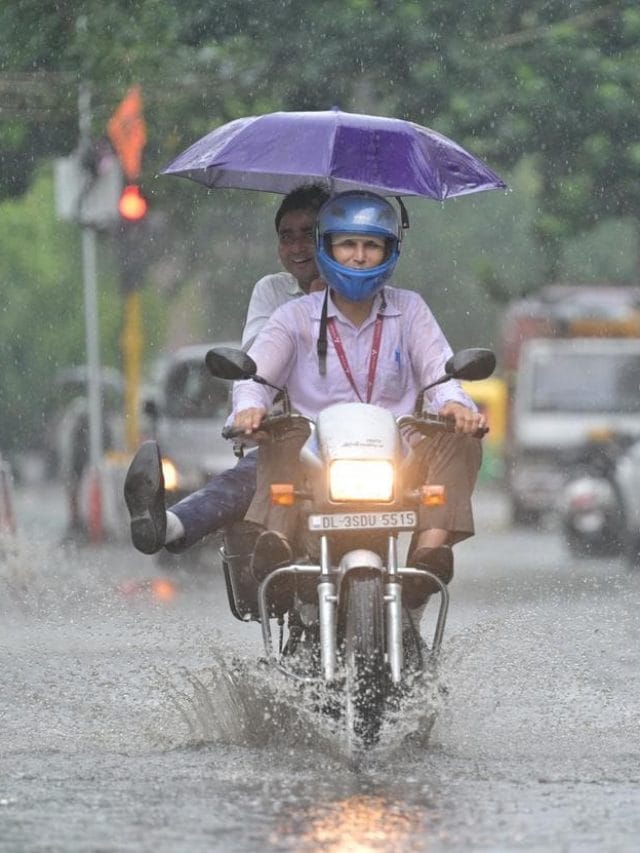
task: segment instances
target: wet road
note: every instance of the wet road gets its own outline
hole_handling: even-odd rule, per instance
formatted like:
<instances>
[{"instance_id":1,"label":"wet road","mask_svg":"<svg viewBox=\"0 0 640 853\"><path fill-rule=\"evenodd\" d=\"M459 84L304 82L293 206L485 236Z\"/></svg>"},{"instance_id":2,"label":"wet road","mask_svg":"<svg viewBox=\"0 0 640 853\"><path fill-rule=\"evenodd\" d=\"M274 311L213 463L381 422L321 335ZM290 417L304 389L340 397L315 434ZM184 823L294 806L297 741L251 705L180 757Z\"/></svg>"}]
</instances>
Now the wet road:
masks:
<instances>
[{"instance_id":1,"label":"wet road","mask_svg":"<svg viewBox=\"0 0 640 853\"><path fill-rule=\"evenodd\" d=\"M0 851L445 851L636 851L640 837L640 575L629 575L618 561L571 562L554 531L518 533L507 529L500 495L478 495L479 535L456 549L456 575L439 676L441 685L434 722L432 689L417 695L356 773L339 738L301 702L296 690L255 663L259 648L258 626L245 626L228 616L223 585L217 572L170 573L123 545L57 548L65 507L55 489L32 489L18 495L19 540L0 540Z\"/></svg>"}]
</instances>

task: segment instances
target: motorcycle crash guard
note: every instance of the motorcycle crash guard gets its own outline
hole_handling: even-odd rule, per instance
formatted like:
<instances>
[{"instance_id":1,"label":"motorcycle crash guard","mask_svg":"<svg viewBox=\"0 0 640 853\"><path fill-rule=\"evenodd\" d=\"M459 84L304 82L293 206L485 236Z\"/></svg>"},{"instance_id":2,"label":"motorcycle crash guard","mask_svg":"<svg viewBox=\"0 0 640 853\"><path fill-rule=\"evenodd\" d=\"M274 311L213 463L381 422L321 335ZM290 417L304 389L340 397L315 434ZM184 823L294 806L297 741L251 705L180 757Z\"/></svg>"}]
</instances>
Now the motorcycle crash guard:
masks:
<instances>
[{"instance_id":1,"label":"motorcycle crash guard","mask_svg":"<svg viewBox=\"0 0 640 853\"><path fill-rule=\"evenodd\" d=\"M251 570L251 559L259 531L253 524L245 522L237 522L224 530L221 555L229 606L234 616L241 621L260 621L258 603L258 585ZM317 598L316 586L317 580L313 577L298 576L294 578L283 577L271 582L269 589L270 616L276 618L285 614L291 607L295 596L303 602L314 602Z\"/></svg>"},{"instance_id":2,"label":"motorcycle crash guard","mask_svg":"<svg viewBox=\"0 0 640 853\"><path fill-rule=\"evenodd\" d=\"M404 577L403 582L402 600L404 606L410 609L415 609L425 604L431 594L436 593L440 591L434 582L425 577ZM426 564L422 567L430 571L444 582L448 583L453 575L453 554L451 548L447 546L431 548ZM409 554L414 550L411 546ZM407 562L413 564L411 558Z\"/></svg>"}]
</instances>

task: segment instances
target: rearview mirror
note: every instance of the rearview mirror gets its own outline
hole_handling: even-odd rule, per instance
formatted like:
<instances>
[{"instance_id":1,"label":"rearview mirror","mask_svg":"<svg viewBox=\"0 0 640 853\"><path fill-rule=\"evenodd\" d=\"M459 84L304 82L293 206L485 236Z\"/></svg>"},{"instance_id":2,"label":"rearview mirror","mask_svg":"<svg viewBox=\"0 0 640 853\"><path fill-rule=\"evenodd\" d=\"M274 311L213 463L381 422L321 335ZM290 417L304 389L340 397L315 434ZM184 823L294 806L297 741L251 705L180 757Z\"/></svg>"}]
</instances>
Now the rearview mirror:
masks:
<instances>
[{"instance_id":1,"label":"rearview mirror","mask_svg":"<svg viewBox=\"0 0 640 853\"><path fill-rule=\"evenodd\" d=\"M255 362L244 351L226 347L210 349L205 356L206 366L214 377L222 379L235 381L254 378L257 370Z\"/></svg>"},{"instance_id":2,"label":"rearview mirror","mask_svg":"<svg viewBox=\"0 0 640 853\"><path fill-rule=\"evenodd\" d=\"M445 363L445 371L447 378L454 378L469 381L481 380L491 376L496 366L496 359L494 354L491 350L483 348L467 348L456 353Z\"/></svg>"}]
</instances>

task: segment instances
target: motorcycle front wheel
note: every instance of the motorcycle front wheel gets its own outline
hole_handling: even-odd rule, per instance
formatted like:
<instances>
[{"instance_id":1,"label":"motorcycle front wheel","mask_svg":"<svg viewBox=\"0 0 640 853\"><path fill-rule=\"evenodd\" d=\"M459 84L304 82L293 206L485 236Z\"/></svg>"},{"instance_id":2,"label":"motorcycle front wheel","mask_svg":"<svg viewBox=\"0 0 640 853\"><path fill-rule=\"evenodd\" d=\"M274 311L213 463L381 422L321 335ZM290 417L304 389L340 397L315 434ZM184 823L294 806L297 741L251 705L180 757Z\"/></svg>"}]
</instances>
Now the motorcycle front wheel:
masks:
<instances>
[{"instance_id":1,"label":"motorcycle front wheel","mask_svg":"<svg viewBox=\"0 0 640 853\"><path fill-rule=\"evenodd\" d=\"M380 575L363 575L353 574L346 579L342 594L343 644L345 679L345 712L347 731L350 741L367 746L377 741L381 727L389 681L384 660L385 639L384 624L383 583Z\"/></svg>"}]
</instances>

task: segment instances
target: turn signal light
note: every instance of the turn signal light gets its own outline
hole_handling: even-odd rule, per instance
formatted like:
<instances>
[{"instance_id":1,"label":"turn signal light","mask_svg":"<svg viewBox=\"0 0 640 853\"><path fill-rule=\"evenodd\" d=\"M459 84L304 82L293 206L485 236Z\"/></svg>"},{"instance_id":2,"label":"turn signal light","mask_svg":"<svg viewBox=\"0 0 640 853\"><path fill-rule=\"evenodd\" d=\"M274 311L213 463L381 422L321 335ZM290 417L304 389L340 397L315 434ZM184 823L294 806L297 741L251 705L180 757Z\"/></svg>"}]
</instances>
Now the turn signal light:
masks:
<instances>
[{"instance_id":1,"label":"turn signal light","mask_svg":"<svg viewBox=\"0 0 640 853\"><path fill-rule=\"evenodd\" d=\"M445 487L440 485L423 485L420 490L420 503L424 506L443 506L446 502Z\"/></svg>"},{"instance_id":2,"label":"turn signal light","mask_svg":"<svg viewBox=\"0 0 640 853\"><path fill-rule=\"evenodd\" d=\"M294 484L272 484L270 488L271 492L271 503L275 506L291 506L295 503Z\"/></svg>"}]
</instances>

